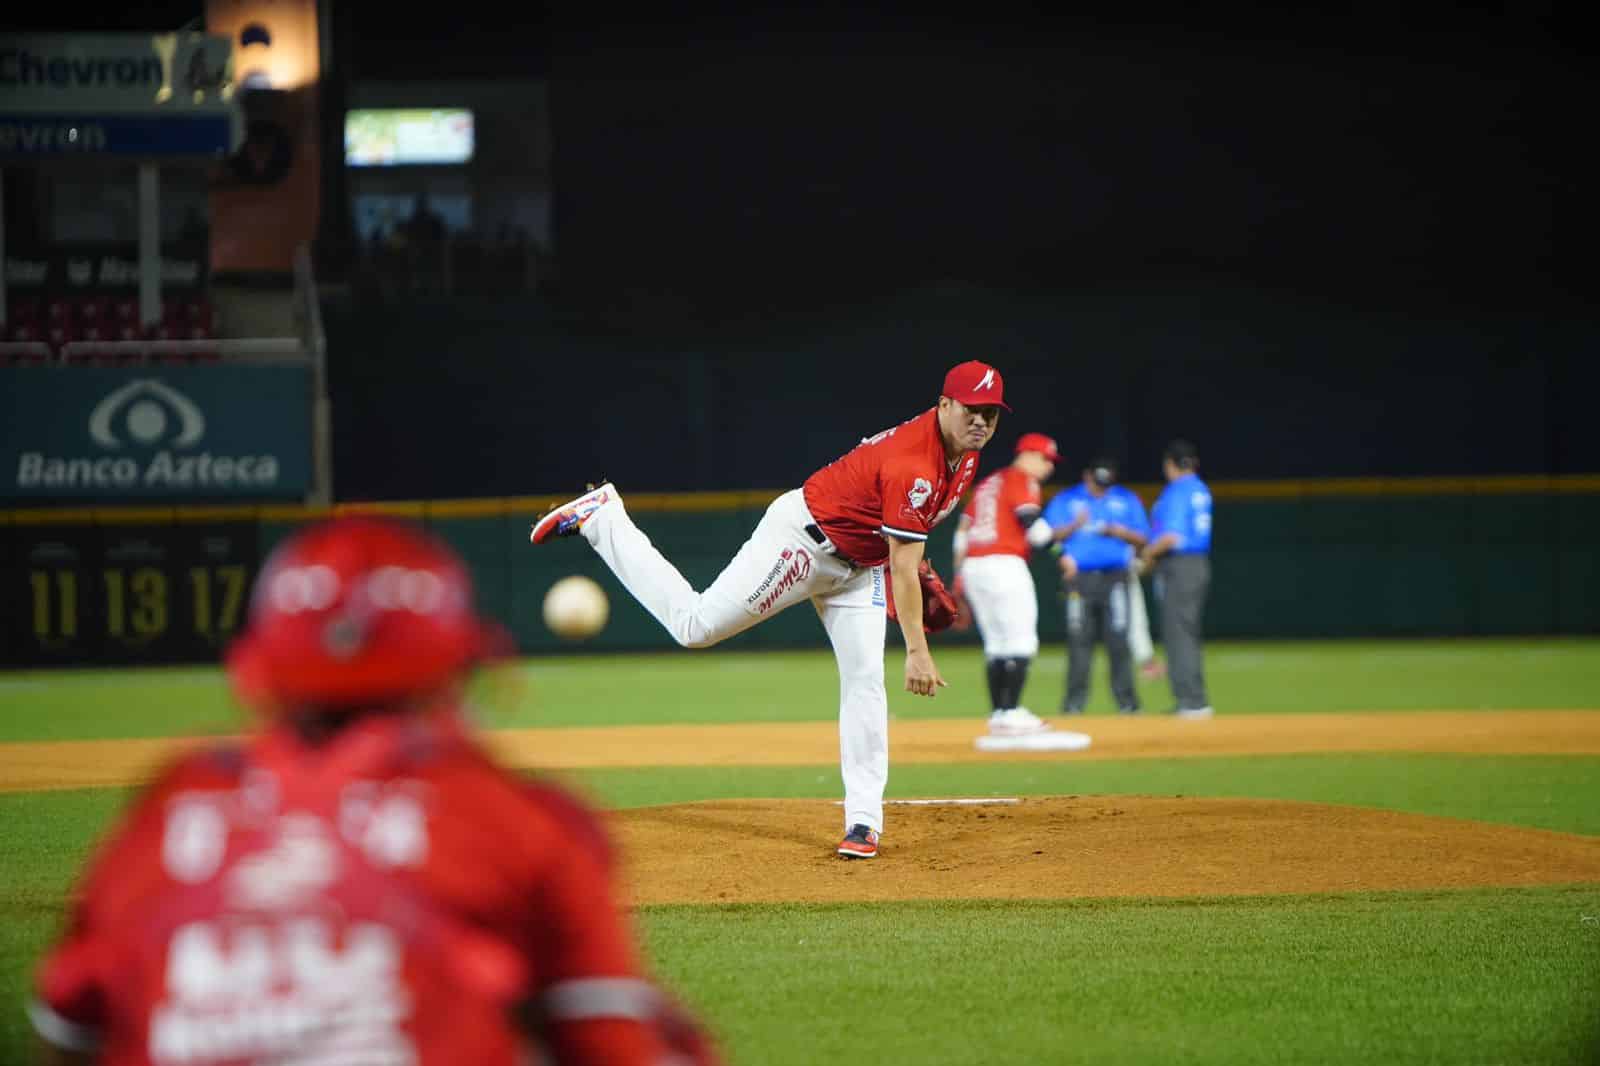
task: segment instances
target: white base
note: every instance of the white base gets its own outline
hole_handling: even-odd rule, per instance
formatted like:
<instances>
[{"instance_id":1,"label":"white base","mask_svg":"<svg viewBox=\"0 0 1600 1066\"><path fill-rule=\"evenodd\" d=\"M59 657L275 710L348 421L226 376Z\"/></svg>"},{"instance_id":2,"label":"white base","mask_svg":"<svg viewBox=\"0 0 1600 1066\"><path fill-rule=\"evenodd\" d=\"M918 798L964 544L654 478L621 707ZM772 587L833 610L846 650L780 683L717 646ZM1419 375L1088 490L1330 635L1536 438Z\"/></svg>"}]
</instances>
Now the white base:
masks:
<instances>
[{"instance_id":1,"label":"white base","mask_svg":"<svg viewBox=\"0 0 1600 1066\"><path fill-rule=\"evenodd\" d=\"M1087 749L1091 744L1092 738L1086 733L1060 730L1049 731L1019 736L979 735L973 743L978 750L988 752L1040 751L1071 751Z\"/></svg>"}]
</instances>

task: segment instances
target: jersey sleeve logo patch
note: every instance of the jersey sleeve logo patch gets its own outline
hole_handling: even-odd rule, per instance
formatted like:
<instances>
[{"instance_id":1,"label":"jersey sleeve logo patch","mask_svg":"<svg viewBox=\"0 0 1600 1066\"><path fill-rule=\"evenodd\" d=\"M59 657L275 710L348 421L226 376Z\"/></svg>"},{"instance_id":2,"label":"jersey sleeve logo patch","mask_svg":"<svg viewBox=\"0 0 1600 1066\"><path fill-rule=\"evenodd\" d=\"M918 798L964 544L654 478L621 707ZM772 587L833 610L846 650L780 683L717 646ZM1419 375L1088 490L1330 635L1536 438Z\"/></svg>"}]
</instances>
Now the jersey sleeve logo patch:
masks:
<instances>
[{"instance_id":1,"label":"jersey sleeve logo patch","mask_svg":"<svg viewBox=\"0 0 1600 1066\"><path fill-rule=\"evenodd\" d=\"M913 510L920 510L926 503L933 493L932 484L925 478L916 478L908 494L908 499Z\"/></svg>"}]
</instances>

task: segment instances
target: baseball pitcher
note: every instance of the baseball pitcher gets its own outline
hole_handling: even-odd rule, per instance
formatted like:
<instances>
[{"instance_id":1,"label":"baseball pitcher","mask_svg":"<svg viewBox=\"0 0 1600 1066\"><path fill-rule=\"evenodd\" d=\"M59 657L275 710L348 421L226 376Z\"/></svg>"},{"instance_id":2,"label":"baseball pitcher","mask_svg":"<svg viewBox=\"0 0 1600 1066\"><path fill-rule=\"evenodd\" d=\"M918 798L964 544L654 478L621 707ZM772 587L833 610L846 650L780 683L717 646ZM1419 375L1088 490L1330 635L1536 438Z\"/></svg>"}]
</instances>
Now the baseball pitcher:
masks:
<instances>
[{"instance_id":1,"label":"baseball pitcher","mask_svg":"<svg viewBox=\"0 0 1600 1066\"><path fill-rule=\"evenodd\" d=\"M980 481L960 519L952 547L957 596L964 595L983 641L991 709L988 722L990 734L1012 736L1041 732L1050 727L1020 703L1028 669L1039 648L1037 629L1038 607L1035 587L1027 562L1031 549L1045 547L1053 541L1051 527L1041 519L1041 484L1052 475L1059 455L1055 441L1042 433L1026 433L1017 441L1013 463Z\"/></svg>"},{"instance_id":2,"label":"baseball pitcher","mask_svg":"<svg viewBox=\"0 0 1600 1066\"><path fill-rule=\"evenodd\" d=\"M904 689L930 698L945 683L931 657L924 620L925 596L948 596L923 558L928 532L955 509L975 475L979 450L993 437L1004 404L1002 375L982 362L969 361L950 369L935 407L869 438L773 502L745 544L706 590L697 592L631 520L615 487L608 483L552 509L533 526L529 540L538 545L555 537L582 535L628 590L685 648L713 646L800 602L813 603L835 653L840 679L840 753L846 835L836 850L843 858L867 859L877 855L888 769L887 700L884 684L884 655L890 592L906 648Z\"/></svg>"}]
</instances>

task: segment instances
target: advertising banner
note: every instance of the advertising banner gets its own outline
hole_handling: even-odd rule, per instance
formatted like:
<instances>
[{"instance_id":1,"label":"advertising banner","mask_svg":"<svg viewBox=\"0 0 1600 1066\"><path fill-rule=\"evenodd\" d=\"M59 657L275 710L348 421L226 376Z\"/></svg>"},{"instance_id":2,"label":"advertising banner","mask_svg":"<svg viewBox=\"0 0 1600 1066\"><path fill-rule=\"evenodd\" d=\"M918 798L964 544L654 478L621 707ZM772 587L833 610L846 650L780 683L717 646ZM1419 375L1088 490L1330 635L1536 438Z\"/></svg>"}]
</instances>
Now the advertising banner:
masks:
<instances>
[{"instance_id":1,"label":"advertising banner","mask_svg":"<svg viewBox=\"0 0 1600 1066\"><path fill-rule=\"evenodd\" d=\"M311 479L310 367L241 365L224 367L0 367L0 393L5 422L0 429L0 499L110 502L299 499L305 496Z\"/></svg>"},{"instance_id":2,"label":"advertising banner","mask_svg":"<svg viewBox=\"0 0 1600 1066\"><path fill-rule=\"evenodd\" d=\"M121 289L136 292L139 285L139 262L137 246L109 243L44 249L36 252L7 249L4 263L6 288L17 295L40 294L69 294L78 289L99 293ZM167 247L160 259L160 278L163 291L169 294L195 291L203 285L206 262L204 247L180 248Z\"/></svg>"},{"instance_id":3,"label":"advertising banner","mask_svg":"<svg viewBox=\"0 0 1600 1066\"><path fill-rule=\"evenodd\" d=\"M233 91L232 48L229 37L195 33L117 34L0 35L0 156L27 157L74 155L186 156L217 157L231 152L244 135Z\"/></svg>"}]
</instances>

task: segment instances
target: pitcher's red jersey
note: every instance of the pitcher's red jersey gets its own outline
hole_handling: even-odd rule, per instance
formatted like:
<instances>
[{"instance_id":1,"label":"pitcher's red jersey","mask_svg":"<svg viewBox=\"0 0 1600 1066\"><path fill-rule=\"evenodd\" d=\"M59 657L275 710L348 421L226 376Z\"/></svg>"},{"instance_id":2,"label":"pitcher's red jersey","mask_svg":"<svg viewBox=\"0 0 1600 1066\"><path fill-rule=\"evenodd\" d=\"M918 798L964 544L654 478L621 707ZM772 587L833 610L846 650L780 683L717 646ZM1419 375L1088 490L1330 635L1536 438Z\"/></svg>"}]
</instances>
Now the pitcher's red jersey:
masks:
<instances>
[{"instance_id":1,"label":"pitcher's red jersey","mask_svg":"<svg viewBox=\"0 0 1600 1066\"><path fill-rule=\"evenodd\" d=\"M858 565L868 566L886 563L889 554L885 534L906 540L926 540L929 531L954 510L972 480L977 466L977 451L966 452L952 465L947 462L938 424L938 408L934 408L866 440L839 459L814 473L803 485L805 505L842 554Z\"/></svg>"},{"instance_id":2,"label":"pitcher's red jersey","mask_svg":"<svg viewBox=\"0 0 1600 1066\"><path fill-rule=\"evenodd\" d=\"M661 1032L643 1023L663 998L645 979L613 894L605 836L582 804L554 787L531 784L496 768L451 714L375 716L349 725L323 746L310 747L280 726L243 747L195 753L180 760L147 791L101 848L75 899L65 934L41 965L33 1014L42 1033L65 1046L100 1044L100 1063L182 1066L292 1061L299 1066L360 1062L505 1066L527 1061L527 1032L512 1022L512 1007L531 1004L542 1013L541 1049L556 1062L647 1062L667 1053Z\"/></svg>"},{"instance_id":3,"label":"pitcher's red jersey","mask_svg":"<svg viewBox=\"0 0 1600 1066\"><path fill-rule=\"evenodd\" d=\"M962 515L968 520L966 558L1010 553L1026 559L1030 553L1025 531L1039 516L1042 508L1039 482L1014 465L1009 465L980 481Z\"/></svg>"}]
</instances>

